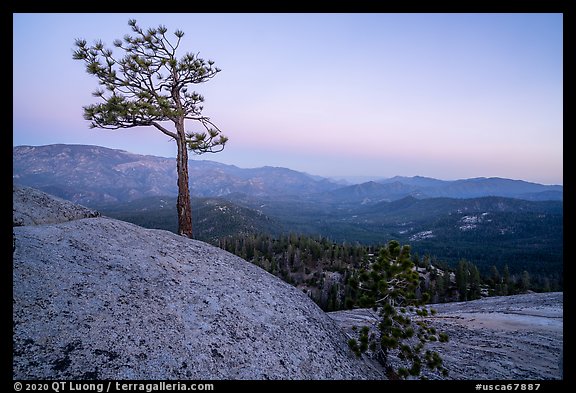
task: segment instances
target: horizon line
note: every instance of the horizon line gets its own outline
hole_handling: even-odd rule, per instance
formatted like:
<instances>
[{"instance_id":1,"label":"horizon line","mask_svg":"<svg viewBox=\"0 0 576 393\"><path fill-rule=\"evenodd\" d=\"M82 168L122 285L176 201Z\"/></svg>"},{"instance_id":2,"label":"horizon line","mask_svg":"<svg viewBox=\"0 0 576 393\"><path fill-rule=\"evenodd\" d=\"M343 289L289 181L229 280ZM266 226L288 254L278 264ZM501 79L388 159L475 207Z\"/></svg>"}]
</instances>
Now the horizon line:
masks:
<instances>
[{"instance_id":1,"label":"horizon line","mask_svg":"<svg viewBox=\"0 0 576 393\"><path fill-rule=\"evenodd\" d=\"M329 180L343 180L350 181L355 178L357 179L361 178L366 179L360 183L353 184L360 184L372 181L390 180L397 177L408 178L413 178L417 177L425 179L429 179L449 182L465 180L488 179L498 179L516 181L548 186L558 186L563 187L563 183L543 183L522 179L497 176L477 176L473 177L449 179L418 175L403 175L397 174L390 177L385 177L381 175L336 175L328 176L315 174L282 166L266 165L254 167L243 167L233 164L227 164L215 160L205 159L195 160L198 161L204 161L215 162L221 165L233 166L240 169L251 169L270 168L287 169L292 171L302 173L314 177L318 177ZM42 147L63 145L64 146L72 146L95 147L124 152L129 154L154 157L168 159L176 159L176 156L171 157L148 154L137 153L118 148L113 148L99 145L80 143L53 143L41 145L13 145L13 148L22 147ZM189 161L193 160L189 158Z\"/></svg>"}]
</instances>

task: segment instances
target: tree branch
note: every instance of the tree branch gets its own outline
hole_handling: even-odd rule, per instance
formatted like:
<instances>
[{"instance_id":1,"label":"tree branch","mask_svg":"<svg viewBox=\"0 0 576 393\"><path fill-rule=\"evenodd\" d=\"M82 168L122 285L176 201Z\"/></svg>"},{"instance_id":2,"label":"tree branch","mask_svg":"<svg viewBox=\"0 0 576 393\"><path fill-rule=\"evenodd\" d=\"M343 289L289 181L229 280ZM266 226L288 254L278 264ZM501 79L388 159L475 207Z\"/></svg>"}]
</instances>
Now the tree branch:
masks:
<instances>
[{"instance_id":1,"label":"tree branch","mask_svg":"<svg viewBox=\"0 0 576 393\"><path fill-rule=\"evenodd\" d=\"M178 136L177 135L177 134L168 130L156 122L151 122L152 127L153 126L165 134L171 137L176 140Z\"/></svg>"}]
</instances>

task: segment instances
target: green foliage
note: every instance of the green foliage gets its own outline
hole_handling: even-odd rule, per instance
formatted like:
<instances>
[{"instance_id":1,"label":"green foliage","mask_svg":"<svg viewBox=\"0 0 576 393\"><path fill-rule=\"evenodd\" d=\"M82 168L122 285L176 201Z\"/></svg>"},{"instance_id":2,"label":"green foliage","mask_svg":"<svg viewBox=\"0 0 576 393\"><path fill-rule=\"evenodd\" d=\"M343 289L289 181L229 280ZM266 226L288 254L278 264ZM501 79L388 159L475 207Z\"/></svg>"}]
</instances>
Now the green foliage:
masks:
<instances>
[{"instance_id":1,"label":"green foliage","mask_svg":"<svg viewBox=\"0 0 576 393\"><path fill-rule=\"evenodd\" d=\"M344 243L338 244L326 238L320 237L313 237L293 233L276 236L261 234L247 234L221 237L218 241L218 246L243 258L257 265L302 289L325 311L333 311L353 308L361 294L358 288L359 283L358 268L375 252L375 248Z\"/></svg>"},{"instance_id":2,"label":"green foliage","mask_svg":"<svg viewBox=\"0 0 576 393\"><path fill-rule=\"evenodd\" d=\"M102 103L84 106L84 117L91 122L91 127L110 129L129 128L139 126L153 126L175 139L180 136L164 128L159 122L172 121L176 126L183 125L185 120L193 120L198 122L205 128L204 132L185 132L188 148L197 153L213 152L222 150L227 140L209 118L202 115L204 97L197 93L188 91L190 85L206 82L220 72L211 60L206 61L196 54L186 53L181 57L176 56L184 33L178 29L174 33L175 40L170 40L166 34L168 29L163 25L145 30L138 26L136 20L131 19L128 23L135 36L125 35L122 40L114 40L113 45L125 54L119 57L115 56L112 50L105 48L101 41L96 41L91 47L84 39L77 39L75 43L76 49L73 54L73 59L83 61L86 66L86 72L96 77L103 88L95 90L93 96L102 99Z\"/></svg>"},{"instance_id":3,"label":"green foliage","mask_svg":"<svg viewBox=\"0 0 576 393\"><path fill-rule=\"evenodd\" d=\"M456 271L456 285L458 289L459 296L459 300L462 301L478 299L481 297L481 277L478 268L472 263L463 259L458 263L458 267Z\"/></svg>"},{"instance_id":4,"label":"green foliage","mask_svg":"<svg viewBox=\"0 0 576 393\"><path fill-rule=\"evenodd\" d=\"M174 34L175 38L171 41L166 35L167 28L161 25L156 28L150 28L145 31L137 25L136 20L131 19L128 23L135 35L125 35L123 40L117 39L113 42L114 46L124 52L123 56L117 57L98 40L90 47L84 39L77 39L75 43L76 49L73 54L73 59L83 61L88 74L95 76L102 87L93 92L93 96L104 101L84 107L84 118L90 122L90 128L117 129L144 126L152 126L177 142L177 162L179 193L177 205L179 234L192 238L191 208L189 198L187 149L199 154L222 151L228 139L208 117L202 115L204 97L197 93L188 91L190 85L206 82L215 76L220 71L211 60L205 61L196 54L186 53L181 58L177 58L177 51L184 33L178 29ZM191 120L203 126L204 131L186 131L185 124L186 120ZM176 130L170 130L162 123L170 121Z\"/></svg>"},{"instance_id":5,"label":"green foliage","mask_svg":"<svg viewBox=\"0 0 576 393\"><path fill-rule=\"evenodd\" d=\"M221 247L244 258L252 257L249 261L301 288L306 287L306 292L323 310L334 310L351 309L360 305L371 307L370 298L359 288L361 275L366 280L366 268L375 260L382 246L377 245L369 246L345 242L337 243L325 237L299 234L280 235L285 229L277 222L252 209L243 208L223 199L202 198L193 200L193 216L197 221L195 228L197 238ZM176 209L164 205L173 206L176 201L174 197L149 197L127 203L110 205L91 206L109 216L150 228L166 229L177 233L178 226ZM429 298L432 304L459 300L453 272L447 264L435 257L426 254L418 259L412 258L412 262L419 261L421 274L430 274L426 281L421 278L417 291L422 300ZM479 285L473 284L476 280L476 264L466 260L466 265L472 280L467 288L467 296L470 300L480 288L485 296L514 294L522 292L522 275L510 273L506 266L500 270L494 266L489 269L490 275L484 277L479 274ZM529 272L529 280L525 281L531 291L562 291L562 274L546 275ZM322 279L332 272L342 275L336 286ZM410 307L404 307L411 313Z\"/></svg>"},{"instance_id":6,"label":"green foliage","mask_svg":"<svg viewBox=\"0 0 576 393\"><path fill-rule=\"evenodd\" d=\"M520 282L520 289L523 291L527 291L530 286L530 276L529 274L525 269L522 273L522 274Z\"/></svg>"},{"instance_id":7,"label":"green foliage","mask_svg":"<svg viewBox=\"0 0 576 393\"><path fill-rule=\"evenodd\" d=\"M168 29L164 26L144 30L136 24L136 20L132 19L128 23L135 35L125 35L122 40L118 39L114 41L114 46L125 54L118 58L98 40L91 47L84 39L75 40L76 49L72 57L85 63L87 73L96 77L103 88L96 90L92 96L102 99L102 103L84 106L84 119L91 121L90 126L108 129L127 128L141 126L153 126L175 139L180 136L164 128L159 122L172 120L177 127L187 119L199 122L205 128L204 132L185 132L187 148L198 154L222 150L228 139L220 131L207 117L202 115L204 97L197 93L188 90L190 85L206 82L220 72L211 59L207 61L192 53L186 53L178 59L177 52L184 33L178 29L174 33L175 39L171 41L166 34Z\"/></svg>"},{"instance_id":8,"label":"green foliage","mask_svg":"<svg viewBox=\"0 0 576 393\"><path fill-rule=\"evenodd\" d=\"M295 286L307 286L307 292L318 305L325 310L351 309L358 306L360 297L365 308L370 306L370 299L359 289L361 268L363 277L367 274L365 269L377 255L382 246L353 244L346 242L337 243L329 238L299 234L280 235L285 229L279 223L252 209L243 208L223 199L207 198L193 198L193 216L197 221L195 229L197 239L212 243L242 257L253 256L249 261L282 278L281 270ZM178 226L176 209L164 206L177 203L174 197L150 197L121 204L91 206L109 216L127 221L149 228L167 229L176 233ZM459 300L454 278L454 273L447 264L427 254L419 258L420 268L425 268L430 275L428 281L420 281L418 288L423 300L428 296L432 304ZM501 275L497 267L492 265L489 276L479 276L479 289L484 289L488 296L520 293L522 275L512 274L503 266ZM562 291L562 274L539 274L530 272L527 283L531 291ZM330 293L330 299L322 296L323 284L321 278L332 272L343 274L337 288L325 287ZM473 262L465 261L470 271L479 270ZM301 263L294 265L297 250Z\"/></svg>"},{"instance_id":9,"label":"green foliage","mask_svg":"<svg viewBox=\"0 0 576 393\"><path fill-rule=\"evenodd\" d=\"M458 264L455 277L456 277L456 285L458 290L459 296L459 301L466 301L467 299L468 277L467 264L465 260L461 260Z\"/></svg>"},{"instance_id":10,"label":"green foliage","mask_svg":"<svg viewBox=\"0 0 576 393\"><path fill-rule=\"evenodd\" d=\"M287 229L311 235L321 234L337 242L354 241L369 245L383 244L393 238L405 243L410 243L413 251L419 254L420 264L424 255L429 255L434 259L444 261L451 270L455 270L459 261L463 259L474 262L482 275L489 275L491 266L496 265L502 274L503 265L508 263L511 274L520 274L526 269L532 277L538 276L562 276L563 246L563 214L562 201L531 202L508 198L490 197L467 199L438 198L405 200L359 206L331 203L329 199L276 197L249 202L252 207L260 206L265 202L262 211L269 216L277 218L286 223ZM488 213L485 220L472 230L460 230L464 215ZM416 233L432 230L434 237L418 240L411 240ZM505 205L504 212L497 206ZM559 282L557 286L552 283L552 287L561 288ZM405 226L404 222L410 222L409 228Z\"/></svg>"},{"instance_id":11,"label":"green foliage","mask_svg":"<svg viewBox=\"0 0 576 393\"><path fill-rule=\"evenodd\" d=\"M271 233L281 233L281 227L275 222L253 210L240 207L220 198L191 198L192 204L192 215L196 220L195 229L196 239L217 245L220 239L230 236L247 236L254 233L264 231ZM178 233L178 224L175 197L148 197L129 202L94 206L99 211L108 216L130 222L147 228L162 229Z\"/></svg>"},{"instance_id":12,"label":"green foliage","mask_svg":"<svg viewBox=\"0 0 576 393\"><path fill-rule=\"evenodd\" d=\"M357 355L371 350L388 370L402 378L416 377L420 376L423 364L430 369L444 374L446 370L442 365L442 360L436 352L426 351L423 356L422 351L426 343L432 341L446 342L448 338L447 334L437 332L435 328L429 326L426 319L432 312L425 305L423 300L416 297L416 290L420 284L419 275L415 269L414 263L410 256L410 249L408 245L401 246L398 241L392 240L385 247L381 248L377 260L361 269L360 278L360 289L364 292L359 301L359 306L375 307L379 311L378 337L366 326L360 329L358 339L351 348ZM389 361L389 356L393 352L404 364L395 371ZM409 316L407 310L412 310Z\"/></svg>"},{"instance_id":13,"label":"green foliage","mask_svg":"<svg viewBox=\"0 0 576 393\"><path fill-rule=\"evenodd\" d=\"M349 347L354 353L357 357L361 357L362 352L361 351L359 346L357 340L356 340L352 338L348 340L348 345Z\"/></svg>"}]
</instances>

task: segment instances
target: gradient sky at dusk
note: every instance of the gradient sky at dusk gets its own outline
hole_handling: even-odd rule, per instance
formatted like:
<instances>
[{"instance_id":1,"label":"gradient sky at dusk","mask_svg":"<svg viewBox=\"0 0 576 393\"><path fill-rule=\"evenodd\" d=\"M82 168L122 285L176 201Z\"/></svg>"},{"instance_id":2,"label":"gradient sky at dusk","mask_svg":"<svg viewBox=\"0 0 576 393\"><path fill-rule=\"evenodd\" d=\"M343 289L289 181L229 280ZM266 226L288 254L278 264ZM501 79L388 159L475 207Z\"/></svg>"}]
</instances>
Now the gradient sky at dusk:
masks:
<instances>
[{"instance_id":1,"label":"gradient sky at dusk","mask_svg":"<svg viewBox=\"0 0 576 393\"><path fill-rule=\"evenodd\" d=\"M280 166L328 177L361 176L376 178L419 175L449 180L463 178L496 176L552 184L563 184L563 14L155 14L13 14L13 145L40 145L58 143L99 145L142 154L175 157L176 143L152 127L115 131L90 129L82 116L82 106L98 101L91 94L98 86L96 78L87 74L83 62L72 60L75 38L84 38L90 43L99 38L118 55L111 41L132 32L126 22L133 17L143 29L165 24L170 33L179 28L185 32L182 49L213 60L222 71L211 81L194 87L205 97L204 111L230 139L224 153L190 157L194 159L208 159L242 167Z\"/></svg>"}]
</instances>

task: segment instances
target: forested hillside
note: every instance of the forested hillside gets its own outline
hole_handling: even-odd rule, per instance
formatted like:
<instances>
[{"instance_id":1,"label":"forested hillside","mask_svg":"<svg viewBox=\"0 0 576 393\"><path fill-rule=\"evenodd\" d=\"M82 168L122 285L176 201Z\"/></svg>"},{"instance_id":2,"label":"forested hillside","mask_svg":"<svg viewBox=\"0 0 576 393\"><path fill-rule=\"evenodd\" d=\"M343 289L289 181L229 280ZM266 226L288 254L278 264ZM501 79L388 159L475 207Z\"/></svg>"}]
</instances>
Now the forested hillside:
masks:
<instances>
[{"instance_id":1,"label":"forested hillside","mask_svg":"<svg viewBox=\"0 0 576 393\"><path fill-rule=\"evenodd\" d=\"M326 238L293 234L278 236L252 235L221 237L218 246L247 260L303 290L323 309L329 311L352 308L358 302L361 292L359 288L359 275L377 256L381 246L365 246L358 244L336 243ZM460 260L454 268L450 268L446 263L426 255L413 254L412 258L420 274L419 294L428 293L433 303L477 299L482 296L497 295L510 295L530 291L561 291L563 285L562 276L555 274L532 274L527 271L512 274L507 264L500 269L493 265L487 274L481 274L476 265L464 259Z\"/></svg>"}]
</instances>

